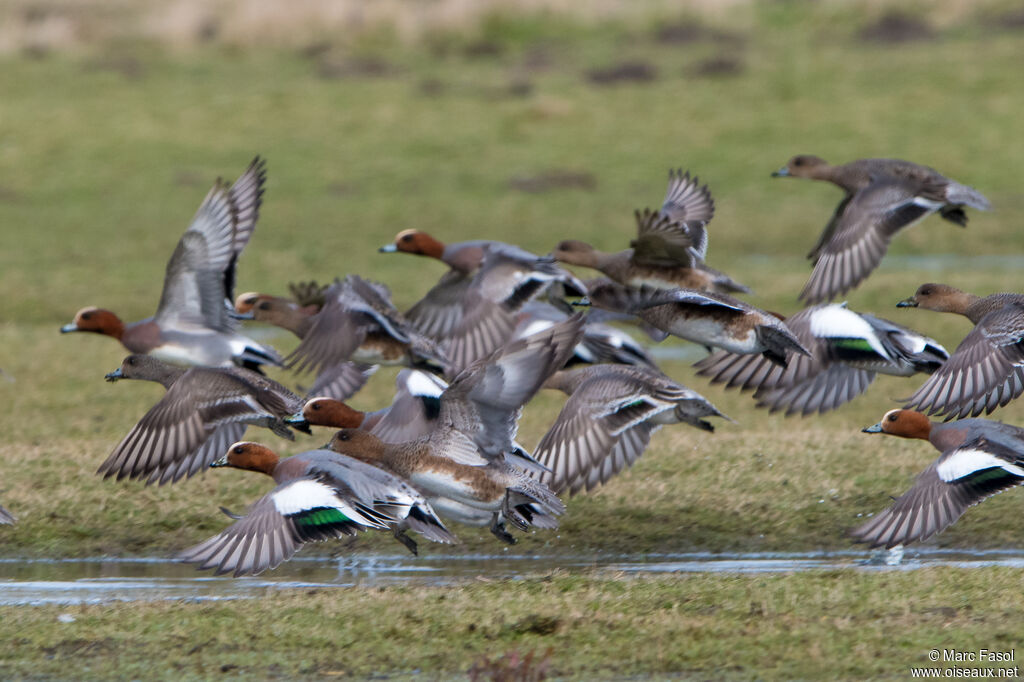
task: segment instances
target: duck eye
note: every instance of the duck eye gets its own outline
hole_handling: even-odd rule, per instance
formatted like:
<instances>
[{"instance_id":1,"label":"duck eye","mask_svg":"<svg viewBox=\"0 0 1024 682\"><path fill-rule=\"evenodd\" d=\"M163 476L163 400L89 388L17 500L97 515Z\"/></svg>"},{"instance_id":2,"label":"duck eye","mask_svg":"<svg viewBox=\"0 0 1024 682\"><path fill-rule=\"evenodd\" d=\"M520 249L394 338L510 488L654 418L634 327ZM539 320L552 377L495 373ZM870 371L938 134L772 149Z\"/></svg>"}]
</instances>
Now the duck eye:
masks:
<instances>
[{"instance_id":1,"label":"duck eye","mask_svg":"<svg viewBox=\"0 0 1024 682\"><path fill-rule=\"evenodd\" d=\"M83 320L87 320L91 318L92 314L93 313L84 313L80 316Z\"/></svg>"},{"instance_id":2,"label":"duck eye","mask_svg":"<svg viewBox=\"0 0 1024 682\"><path fill-rule=\"evenodd\" d=\"M244 451L244 447L242 446L236 446L233 450L235 454L242 454Z\"/></svg>"},{"instance_id":3,"label":"duck eye","mask_svg":"<svg viewBox=\"0 0 1024 682\"><path fill-rule=\"evenodd\" d=\"M795 166L802 166L804 163L804 159L802 158L795 158L793 164Z\"/></svg>"},{"instance_id":4,"label":"duck eye","mask_svg":"<svg viewBox=\"0 0 1024 682\"><path fill-rule=\"evenodd\" d=\"M317 403L314 403L310 405L310 406L312 410L316 411L321 409L321 405Z\"/></svg>"},{"instance_id":5,"label":"duck eye","mask_svg":"<svg viewBox=\"0 0 1024 682\"><path fill-rule=\"evenodd\" d=\"M413 241L413 235L411 234L405 234L401 239L402 242L408 243L412 241Z\"/></svg>"},{"instance_id":6,"label":"duck eye","mask_svg":"<svg viewBox=\"0 0 1024 682\"><path fill-rule=\"evenodd\" d=\"M891 414L888 419L891 422L897 421L898 417L898 414Z\"/></svg>"},{"instance_id":7,"label":"duck eye","mask_svg":"<svg viewBox=\"0 0 1024 682\"><path fill-rule=\"evenodd\" d=\"M339 432L339 439L343 441L348 441L350 437L348 433L341 432L340 434Z\"/></svg>"}]
</instances>

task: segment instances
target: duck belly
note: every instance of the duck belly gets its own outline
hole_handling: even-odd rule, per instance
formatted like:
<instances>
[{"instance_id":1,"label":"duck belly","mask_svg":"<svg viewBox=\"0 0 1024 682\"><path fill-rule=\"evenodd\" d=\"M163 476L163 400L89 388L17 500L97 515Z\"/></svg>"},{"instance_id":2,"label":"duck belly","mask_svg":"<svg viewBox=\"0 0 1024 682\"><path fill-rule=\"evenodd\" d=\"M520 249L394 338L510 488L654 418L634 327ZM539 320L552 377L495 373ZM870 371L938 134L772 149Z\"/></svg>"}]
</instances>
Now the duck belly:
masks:
<instances>
[{"instance_id":1,"label":"duck belly","mask_svg":"<svg viewBox=\"0 0 1024 682\"><path fill-rule=\"evenodd\" d=\"M716 347L733 353L746 354L760 352L764 350L753 328L738 333L734 330L729 329L722 321L697 317L675 319L668 325L656 325L675 336L706 346Z\"/></svg>"},{"instance_id":2,"label":"duck belly","mask_svg":"<svg viewBox=\"0 0 1024 682\"><path fill-rule=\"evenodd\" d=\"M454 476L446 471L433 471L427 470L414 473L408 477L412 484L432 497L435 496L447 498L476 509L492 512L500 509L504 491L495 496L489 485L485 491L462 477Z\"/></svg>"},{"instance_id":3,"label":"duck belly","mask_svg":"<svg viewBox=\"0 0 1024 682\"><path fill-rule=\"evenodd\" d=\"M493 512L476 508L446 497L433 497L428 500L432 508L445 519L472 526L487 526L491 523Z\"/></svg>"},{"instance_id":4,"label":"duck belly","mask_svg":"<svg viewBox=\"0 0 1024 682\"><path fill-rule=\"evenodd\" d=\"M233 366L232 355L229 347L225 344L185 344L177 342L167 342L151 350L149 355L167 363L178 365L193 366L226 367Z\"/></svg>"},{"instance_id":5,"label":"duck belly","mask_svg":"<svg viewBox=\"0 0 1024 682\"><path fill-rule=\"evenodd\" d=\"M407 345L387 335L378 333L368 335L364 343L359 346L350 358L353 361L368 364L393 365L407 364Z\"/></svg>"}]
</instances>

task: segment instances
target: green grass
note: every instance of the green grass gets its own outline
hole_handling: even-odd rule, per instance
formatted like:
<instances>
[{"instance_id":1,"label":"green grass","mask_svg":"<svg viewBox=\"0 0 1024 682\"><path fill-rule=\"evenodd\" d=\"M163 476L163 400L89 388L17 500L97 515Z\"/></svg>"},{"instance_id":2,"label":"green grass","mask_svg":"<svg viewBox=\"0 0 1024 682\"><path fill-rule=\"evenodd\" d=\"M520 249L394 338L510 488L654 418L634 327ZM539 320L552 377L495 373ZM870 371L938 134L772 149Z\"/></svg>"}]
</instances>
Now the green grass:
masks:
<instances>
[{"instance_id":1,"label":"green grass","mask_svg":"<svg viewBox=\"0 0 1024 682\"><path fill-rule=\"evenodd\" d=\"M65 677L97 679L141 677L148 679L266 678L303 679L368 676L450 678L487 658L493 661L512 653L546 662L549 674L577 679L622 678L643 671L658 679L907 679L911 666L929 666L927 653L934 648L1005 651L1019 647L1024 620L1019 570L930 569L901 573L826 571L794 575L748 576L689 575L642 579L558 573L519 580L467 584L458 588L354 588L268 591L262 598L233 602L203 603L168 602L3 609L0 633L6 644L0 655L0 671L6 679ZM999 593L996 606L987 595Z\"/></svg>"},{"instance_id":2,"label":"green grass","mask_svg":"<svg viewBox=\"0 0 1024 682\"><path fill-rule=\"evenodd\" d=\"M256 153L269 159L269 182L259 227L241 262L238 289L283 293L288 280L361 273L389 284L400 307L415 301L444 270L437 262L376 253L401 228L424 228L445 241L494 237L543 253L564 237L581 238L607 249L624 248L634 230L632 210L661 202L668 167L687 167L709 183L717 203L708 261L755 288L751 302L789 315L810 269L803 258L840 196L825 184L769 179L793 153L815 153L834 161L888 155L925 163L986 193L997 210L973 214L966 231L934 218L895 239L884 266L848 298L851 305L911 325L953 348L968 329L966 321L892 307L924 281L944 281L978 293L1021 289L1018 262L1000 258L1020 254L1024 212L1015 139L1024 93L1019 87L1020 33L987 24L992 8L941 29L933 40L894 45L865 44L856 37L869 18L837 3L753 3L700 21L735 36L668 45L653 38L663 22L577 25L565 19L496 18L466 35L439 34L413 45L377 33L316 55L293 50L210 46L182 53L135 41L98 44L76 52L0 57L0 343L2 422L0 502L21 517L17 527L0 529L3 556L168 555L225 527L219 504L239 511L269 489L268 480L234 471L213 472L167 488L101 481L93 471L161 392L160 387L100 380L124 357L121 347L104 337L56 333L84 305L101 305L133 321L154 312L166 260L214 177L236 177ZM888 504L936 454L927 444L860 434L920 381L881 378L861 399L817 420L786 419L754 409L749 397L709 386L684 363L670 362L665 371L703 393L737 421L708 434L685 428L663 429L636 467L596 493L572 499L559 532L529 533L510 553L799 550L849 547L845 531ZM499 592L531 605L539 592L558 613L556 592L579 604L622 589L594 622L633 656L617 668L587 664L586 652L608 649L581 617L557 631L556 671L685 671L694 677L753 676L760 653L766 671L810 678L834 662L840 676L899 676L939 634L928 584L964 595L963 642L996 645L1013 594L1019 571L937 572L879 576L844 573L805 577L667 579L619 584L596 577L402 592L409 599L484 600ZM6 675L60 675L61 656L132 652L145 665L134 644L159 640L165 612L208 625L208 639L189 638L190 626L172 626L175 652L201 647L167 675L212 676L217 659L260 676L274 675L271 662L250 663L245 656L275 657L285 676L387 670L463 671L479 655L522 644L489 619L449 666L413 645L399 655L352 643L336 657L317 648L297 657L265 642L239 643L253 631L229 617L264 621L265 608L295 609L305 614L280 626L293 645L312 615L379 598L349 590L335 607L336 593L271 595L265 603L83 607L68 633L95 618L97 646L80 651L52 623L53 609L5 610L2 628L25 626ZM1019 492L986 501L930 544L955 547L1020 547L1024 529ZM669 621L615 613L650 590L693 601L736 599L723 620L708 610L694 630L677 622L657 647L624 646ZM585 74L626 61L649 63L658 73L653 82L597 86ZM562 401L546 393L528 407L519 432L525 445L536 445ZM555 171L584 174L594 186L525 193L510 182ZM748 615L749 603L800 589L823 589L832 599L767 609L778 618ZM424 546L423 552L493 552L498 545L486 531L458 528L460 547ZM389 401L393 371L382 370L353 404L373 410ZM741 64L736 76L695 76L701 62L722 56ZM442 625L427 617L411 631L445 642L466 620ZM323 443L327 432L289 445L255 429L248 435L292 453ZM374 637L406 637L402 618L374 618ZM103 622L119 628L127 617L139 623L138 640L99 633ZM396 551L392 539L360 537L354 551ZM383 76L353 73L356 60L386 63ZM865 600L884 616L876 629L857 613ZM1024 425L1019 403L994 416ZM730 649L742 658L733 669L714 655ZM888 646L888 663L871 664L868 652ZM470 56L480 40L497 46L490 55ZM829 630L832 644L815 645L818 629ZM271 340L286 351L295 343L282 334ZM707 627L709 649L691 648ZM48 663L32 657L53 649Z\"/></svg>"}]
</instances>

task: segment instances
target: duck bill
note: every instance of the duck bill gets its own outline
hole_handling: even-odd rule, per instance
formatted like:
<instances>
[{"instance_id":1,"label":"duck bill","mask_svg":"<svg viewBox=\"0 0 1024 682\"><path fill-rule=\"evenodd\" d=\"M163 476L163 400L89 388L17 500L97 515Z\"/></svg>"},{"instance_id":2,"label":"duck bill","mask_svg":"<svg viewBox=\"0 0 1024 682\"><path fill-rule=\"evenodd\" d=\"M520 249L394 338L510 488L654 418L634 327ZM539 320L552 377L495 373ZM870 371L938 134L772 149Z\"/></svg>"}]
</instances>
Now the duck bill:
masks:
<instances>
[{"instance_id":1,"label":"duck bill","mask_svg":"<svg viewBox=\"0 0 1024 682\"><path fill-rule=\"evenodd\" d=\"M591 307L592 303L588 297L583 297L578 300L571 302L571 306L584 307Z\"/></svg>"},{"instance_id":2,"label":"duck bill","mask_svg":"<svg viewBox=\"0 0 1024 682\"><path fill-rule=\"evenodd\" d=\"M783 167L771 173L771 177L786 177L790 176L790 174L787 167Z\"/></svg>"},{"instance_id":3,"label":"duck bill","mask_svg":"<svg viewBox=\"0 0 1024 682\"><path fill-rule=\"evenodd\" d=\"M397 246L393 243L387 244L379 247L378 252L383 253L392 253L397 252Z\"/></svg>"},{"instance_id":4,"label":"duck bill","mask_svg":"<svg viewBox=\"0 0 1024 682\"><path fill-rule=\"evenodd\" d=\"M105 380L112 383L117 381L117 380L125 378L121 368L119 368L105 375Z\"/></svg>"},{"instance_id":5,"label":"duck bill","mask_svg":"<svg viewBox=\"0 0 1024 682\"><path fill-rule=\"evenodd\" d=\"M254 313L251 311L243 313L235 311L229 311L228 314L230 318L237 320L255 320Z\"/></svg>"},{"instance_id":6,"label":"duck bill","mask_svg":"<svg viewBox=\"0 0 1024 682\"><path fill-rule=\"evenodd\" d=\"M299 414L284 419L285 423L292 428L307 434L312 434L309 422Z\"/></svg>"},{"instance_id":7,"label":"duck bill","mask_svg":"<svg viewBox=\"0 0 1024 682\"><path fill-rule=\"evenodd\" d=\"M918 307L917 301L912 297L897 302L896 307L902 308L907 307Z\"/></svg>"},{"instance_id":8,"label":"duck bill","mask_svg":"<svg viewBox=\"0 0 1024 682\"><path fill-rule=\"evenodd\" d=\"M67 333L80 331L75 323L70 323L61 327L60 331L63 335L63 333Z\"/></svg>"},{"instance_id":9,"label":"duck bill","mask_svg":"<svg viewBox=\"0 0 1024 682\"><path fill-rule=\"evenodd\" d=\"M224 467L228 466L227 455L224 455L211 463L209 466L211 468L217 468Z\"/></svg>"},{"instance_id":10,"label":"duck bill","mask_svg":"<svg viewBox=\"0 0 1024 682\"><path fill-rule=\"evenodd\" d=\"M862 429L862 433L882 433L883 431L881 421L871 426Z\"/></svg>"}]
</instances>

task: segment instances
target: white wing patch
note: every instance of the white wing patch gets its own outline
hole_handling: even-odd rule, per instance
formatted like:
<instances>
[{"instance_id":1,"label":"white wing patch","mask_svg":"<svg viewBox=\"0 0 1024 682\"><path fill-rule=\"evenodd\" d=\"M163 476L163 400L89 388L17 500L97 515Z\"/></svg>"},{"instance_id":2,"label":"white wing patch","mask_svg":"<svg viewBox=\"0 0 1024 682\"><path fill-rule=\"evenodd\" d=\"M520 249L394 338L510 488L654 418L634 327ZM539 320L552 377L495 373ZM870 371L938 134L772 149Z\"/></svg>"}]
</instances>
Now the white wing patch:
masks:
<instances>
[{"instance_id":1,"label":"white wing patch","mask_svg":"<svg viewBox=\"0 0 1024 682\"><path fill-rule=\"evenodd\" d=\"M927 209L931 211L936 211L943 207L944 202L932 200L919 196L915 196L911 203Z\"/></svg>"},{"instance_id":2,"label":"white wing patch","mask_svg":"<svg viewBox=\"0 0 1024 682\"><path fill-rule=\"evenodd\" d=\"M975 449L958 450L950 457L936 467L936 471L941 480L950 483L966 477L978 471L993 468L1001 468L1018 477L1024 478L1024 469L995 456L983 450Z\"/></svg>"},{"instance_id":3,"label":"white wing patch","mask_svg":"<svg viewBox=\"0 0 1024 682\"><path fill-rule=\"evenodd\" d=\"M346 507L331 488L315 480L305 479L297 481L273 494L271 497L278 512L286 516L318 508L337 508L345 512Z\"/></svg>"},{"instance_id":4,"label":"white wing patch","mask_svg":"<svg viewBox=\"0 0 1024 682\"><path fill-rule=\"evenodd\" d=\"M810 323L810 328L813 335L819 338L862 338L868 342L872 349L882 357L888 358L890 356L881 345L874 330L871 325L856 313L847 309L845 305L831 304L820 309L811 316Z\"/></svg>"},{"instance_id":5,"label":"white wing patch","mask_svg":"<svg viewBox=\"0 0 1024 682\"><path fill-rule=\"evenodd\" d=\"M517 338L523 338L546 330L555 325L554 322L547 320L541 320L537 319L530 322L517 334Z\"/></svg>"},{"instance_id":6,"label":"white wing patch","mask_svg":"<svg viewBox=\"0 0 1024 682\"><path fill-rule=\"evenodd\" d=\"M417 396L434 397L439 397L443 392L447 386L443 381L427 373L416 370L410 370L405 376L404 384L407 391L413 395Z\"/></svg>"},{"instance_id":7,"label":"white wing patch","mask_svg":"<svg viewBox=\"0 0 1024 682\"><path fill-rule=\"evenodd\" d=\"M906 348L909 353L914 354L919 354L925 351L930 342L939 350L945 353L945 348L924 336L909 333L904 331L900 331L897 338L899 344Z\"/></svg>"}]
</instances>

